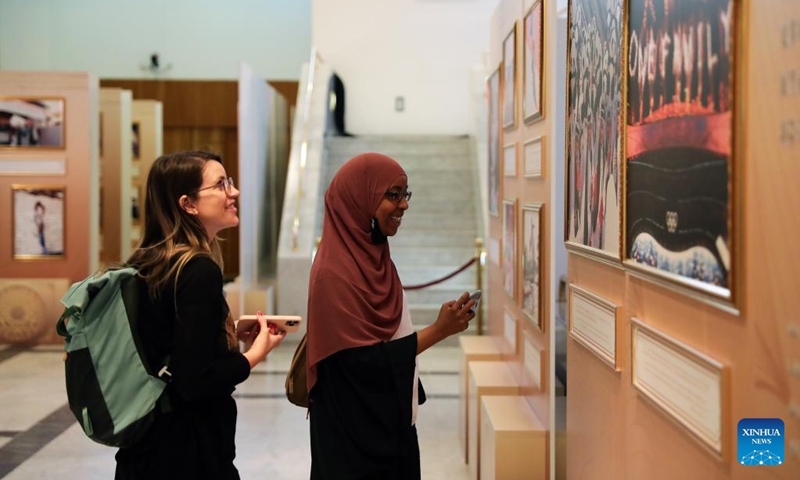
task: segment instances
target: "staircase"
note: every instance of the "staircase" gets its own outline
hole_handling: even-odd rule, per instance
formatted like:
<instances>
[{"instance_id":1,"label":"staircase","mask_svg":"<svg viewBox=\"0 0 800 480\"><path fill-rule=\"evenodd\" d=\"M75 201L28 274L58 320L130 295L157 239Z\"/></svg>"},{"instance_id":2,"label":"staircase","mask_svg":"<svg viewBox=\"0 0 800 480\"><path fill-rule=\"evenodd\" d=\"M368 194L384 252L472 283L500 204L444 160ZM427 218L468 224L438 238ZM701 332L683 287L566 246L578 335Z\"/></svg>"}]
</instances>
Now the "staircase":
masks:
<instances>
[{"instance_id":1,"label":"staircase","mask_svg":"<svg viewBox=\"0 0 800 480\"><path fill-rule=\"evenodd\" d=\"M389 240L393 260L404 285L410 286L429 282L452 273L474 256L476 248L475 240L480 234L475 164L470 155L469 139L464 136L360 136L356 137L331 137L327 139L321 187L324 191L339 168L349 159L363 152L380 152L397 160L407 173L409 186L413 195L398 234ZM476 290L476 266L474 265L458 275L440 284L418 290L406 291L414 325L419 329L435 321L442 303L456 298L465 291ZM317 231L321 232L322 218L321 213L317 220ZM476 327L473 321L467 333L476 333ZM457 344L457 339L454 335L446 343Z\"/></svg>"}]
</instances>

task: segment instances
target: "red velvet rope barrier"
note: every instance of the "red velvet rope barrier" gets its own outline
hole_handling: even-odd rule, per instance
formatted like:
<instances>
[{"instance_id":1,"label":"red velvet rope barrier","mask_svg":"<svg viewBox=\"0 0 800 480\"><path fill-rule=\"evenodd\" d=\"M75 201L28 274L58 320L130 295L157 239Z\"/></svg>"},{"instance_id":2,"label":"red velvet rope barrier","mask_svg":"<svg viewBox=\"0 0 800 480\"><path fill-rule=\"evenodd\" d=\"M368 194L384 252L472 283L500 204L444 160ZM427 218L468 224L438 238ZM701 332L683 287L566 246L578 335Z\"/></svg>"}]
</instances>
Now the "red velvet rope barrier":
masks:
<instances>
[{"instance_id":1,"label":"red velvet rope barrier","mask_svg":"<svg viewBox=\"0 0 800 480\"><path fill-rule=\"evenodd\" d=\"M457 275L462 272L466 269L470 267L477 259L477 257L473 257L465 264L455 271L446 276L436 280L429 282L417 285L407 286L403 286L404 290L414 290L426 288L433 285L443 282Z\"/></svg>"}]
</instances>

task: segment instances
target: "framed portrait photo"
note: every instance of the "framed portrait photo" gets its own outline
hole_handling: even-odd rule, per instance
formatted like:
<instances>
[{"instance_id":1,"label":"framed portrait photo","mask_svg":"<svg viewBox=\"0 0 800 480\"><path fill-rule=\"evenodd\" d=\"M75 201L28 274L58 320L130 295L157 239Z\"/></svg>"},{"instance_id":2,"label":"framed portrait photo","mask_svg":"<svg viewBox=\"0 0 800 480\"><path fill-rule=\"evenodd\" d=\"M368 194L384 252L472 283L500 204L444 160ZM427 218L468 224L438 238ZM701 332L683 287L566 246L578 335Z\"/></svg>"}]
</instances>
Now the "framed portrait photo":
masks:
<instances>
[{"instance_id":1,"label":"framed portrait photo","mask_svg":"<svg viewBox=\"0 0 800 480\"><path fill-rule=\"evenodd\" d=\"M25 260L30 259L42 259L63 258L65 254L65 239L66 235L65 208L66 187L62 185L12 185L13 237L13 258Z\"/></svg>"},{"instance_id":2,"label":"framed portrait photo","mask_svg":"<svg viewBox=\"0 0 800 480\"><path fill-rule=\"evenodd\" d=\"M544 39L543 30L543 6L544 0L538 0L530 9L524 18L523 23L524 38L523 45L523 90L522 94L523 102L523 119L525 123L530 123L543 118L543 70L544 66L543 57L543 43Z\"/></svg>"},{"instance_id":3,"label":"framed portrait photo","mask_svg":"<svg viewBox=\"0 0 800 480\"><path fill-rule=\"evenodd\" d=\"M140 152L141 148L140 139L140 122L132 122L132 129L132 160L136 161L140 159Z\"/></svg>"},{"instance_id":4,"label":"framed portrait photo","mask_svg":"<svg viewBox=\"0 0 800 480\"><path fill-rule=\"evenodd\" d=\"M4 96L0 96L0 148L27 149L53 149L62 150L66 147L65 122L65 99L60 97Z\"/></svg>"},{"instance_id":5,"label":"framed portrait photo","mask_svg":"<svg viewBox=\"0 0 800 480\"><path fill-rule=\"evenodd\" d=\"M628 48L625 126L626 130L625 172L626 180L624 240L624 260L627 265L644 272L647 277L667 280L733 302L732 286L737 257L733 242L736 217L731 196L734 192L733 174L734 150L735 46L738 42L735 33L737 22L735 0L708 0L704 2L682 0L654 5L642 0L630 0L626 43ZM645 42L645 38L674 38L680 40L658 47L665 60L650 66L643 60L650 48ZM691 31L705 33L692 43L685 39ZM701 69L703 80L698 83L694 69Z\"/></svg>"},{"instance_id":6,"label":"framed portrait photo","mask_svg":"<svg viewBox=\"0 0 800 480\"><path fill-rule=\"evenodd\" d=\"M541 293L541 245L542 233L541 229L542 223L541 217L542 207L541 203L523 204L522 209L522 218L521 222L522 232L522 240L520 262L520 270L522 290L522 313L531 320L538 329L542 332Z\"/></svg>"},{"instance_id":7,"label":"framed portrait photo","mask_svg":"<svg viewBox=\"0 0 800 480\"><path fill-rule=\"evenodd\" d=\"M488 129L488 170L489 214L498 217L500 209L499 207L500 197L500 150L499 152L500 138L499 112L500 104L500 71L499 66L487 79L488 115L489 120Z\"/></svg>"},{"instance_id":8,"label":"framed portrait photo","mask_svg":"<svg viewBox=\"0 0 800 480\"><path fill-rule=\"evenodd\" d=\"M620 163L622 107L623 0L571 0L568 9L566 162L565 243L569 250L588 254L612 264L620 264L621 222L621 176Z\"/></svg>"},{"instance_id":9,"label":"framed portrait photo","mask_svg":"<svg viewBox=\"0 0 800 480\"><path fill-rule=\"evenodd\" d=\"M503 41L503 129L508 129L516 126L516 40L516 29L517 25L515 20L513 28Z\"/></svg>"},{"instance_id":10,"label":"framed portrait photo","mask_svg":"<svg viewBox=\"0 0 800 480\"><path fill-rule=\"evenodd\" d=\"M517 200L503 200L503 225L502 248L502 269L504 273L504 288L509 297L516 301L517 279Z\"/></svg>"}]
</instances>

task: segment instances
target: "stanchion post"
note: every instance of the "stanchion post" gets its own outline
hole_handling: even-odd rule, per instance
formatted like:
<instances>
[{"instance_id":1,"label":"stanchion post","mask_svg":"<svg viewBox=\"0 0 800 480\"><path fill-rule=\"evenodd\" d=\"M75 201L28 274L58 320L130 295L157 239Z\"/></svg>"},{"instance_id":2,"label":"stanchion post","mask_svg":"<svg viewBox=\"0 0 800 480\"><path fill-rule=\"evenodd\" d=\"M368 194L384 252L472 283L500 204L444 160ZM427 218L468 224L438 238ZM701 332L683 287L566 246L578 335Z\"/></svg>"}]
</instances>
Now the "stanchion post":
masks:
<instances>
[{"instance_id":1,"label":"stanchion post","mask_svg":"<svg viewBox=\"0 0 800 480\"><path fill-rule=\"evenodd\" d=\"M485 259L485 252L483 248L483 239L479 237L475 239L476 247L476 277L477 289L482 289L483 281L483 270ZM477 312L477 335L483 335L483 313L485 301L482 301ZM486 295L488 292L484 292Z\"/></svg>"}]
</instances>

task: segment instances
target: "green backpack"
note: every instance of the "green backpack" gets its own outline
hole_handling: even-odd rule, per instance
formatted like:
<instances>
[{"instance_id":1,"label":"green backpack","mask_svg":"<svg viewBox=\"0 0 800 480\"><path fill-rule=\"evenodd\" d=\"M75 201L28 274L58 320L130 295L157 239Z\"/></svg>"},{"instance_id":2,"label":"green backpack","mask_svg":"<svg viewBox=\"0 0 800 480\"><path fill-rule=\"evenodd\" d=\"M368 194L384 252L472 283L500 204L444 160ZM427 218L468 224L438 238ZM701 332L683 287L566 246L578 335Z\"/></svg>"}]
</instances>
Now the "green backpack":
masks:
<instances>
[{"instance_id":1,"label":"green backpack","mask_svg":"<svg viewBox=\"0 0 800 480\"><path fill-rule=\"evenodd\" d=\"M155 369L149 365L143 349L138 327L138 290L137 271L133 268L124 268L90 276L84 280L73 284L61 300L66 308L57 325L57 333L65 338L65 371L67 395L70 408L87 436L100 444L118 447L130 446L142 438L152 424L159 411L167 411L169 407L165 390L171 375L167 369L168 359Z\"/></svg>"}]
</instances>

